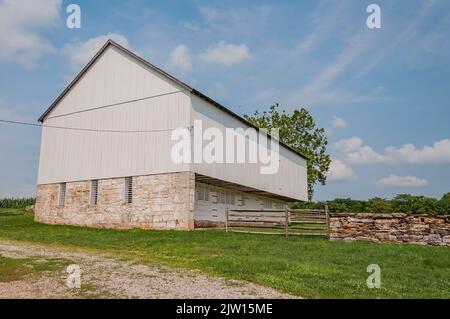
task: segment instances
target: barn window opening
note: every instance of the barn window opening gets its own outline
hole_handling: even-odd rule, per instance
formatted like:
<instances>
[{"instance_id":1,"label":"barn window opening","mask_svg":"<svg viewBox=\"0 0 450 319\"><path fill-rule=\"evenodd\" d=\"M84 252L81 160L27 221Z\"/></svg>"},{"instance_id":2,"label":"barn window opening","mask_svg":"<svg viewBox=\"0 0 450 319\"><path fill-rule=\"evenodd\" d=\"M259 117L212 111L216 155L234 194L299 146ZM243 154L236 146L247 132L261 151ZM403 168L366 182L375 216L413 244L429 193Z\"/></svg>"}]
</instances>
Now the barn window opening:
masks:
<instances>
[{"instance_id":1,"label":"barn window opening","mask_svg":"<svg viewBox=\"0 0 450 319\"><path fill-rule=\"evenodd\" d=\"M218 204L219 202L219 193L216 189L216 191L212 190L211 193L211 202L214 204Z\"/></svg>"},{"instance_id":2,"label":"barn window opening","mask_svg":"<svg viewBox=\"0 0 450 319\"><path fill-rule=\"evenodd\" d=\"M220 203L225 204L226 202L226 195L224 191L220 191Z\"/></svg>"},{"instance_id":3,"label":"barn window opening","mask_svg":"<svg viewBox=\"0 0 450 319\"><path fill-rule=\"evenodd\" d=\"M238 205L241 206L245 206L245 198L244 194L242 194L240 199L239 200L238 199L239 203Z\"/></svg>"},{"instance_id":4,"label":"barn window opening","mask_svg":"<svg viewBox=\"0 0 450 319\"><path fill-rule=\"evenodd\" d=\"M126 177L125 180L125 203L129 204L132 203L133 197L132 186L132 177Z\"/></svg>"},{"instance_id":5,"label":"barn window opening","mask_svg":"<svg viewBox=\"0 0 450 319\"><path fill-rule=\"evenodd\" d=\"M91 183L90 204L95 205L97 204L98 194L98 180L92 180Z\"/></svg>"},{"instance_id":6,"label":"barn window opening","mask_svg":"<svg viewBox=\"0 0 450 319\"><path fill-rule=\"evenodd\" d=\"M64 205L65 204L66 190L66 183L60 183L59 191L58 204L60 206Z\"/></svg>"},{"instance_id":7,"label":"barn window opening","mask_svg":"<svg viewBox=\"0 0 450 319\"><path fill-rule=\"evenodd\" d=\"M198 187L198 200L204 200L204 188L202 187Z\"/></svg>"},{"instance_id":8,"label":"barn window opening","mask_svg":"<svg viewBox=\"0 0 450 319\"><path fill-rule=\"evenodd\" d=\"M272 209L272 201L268 200L264 200L264 208L267 209Z\"/></svg>"},{"instance_id":9,"label":"barn window opening","mask_svg":"<svg viewBox=\"0 0 450 319\"><path fill-rule=\"evenodd\" d=\"M234 194L232 192L228 191L226 193L226 204L230 204L234 205L235 200L234 199Z\"/></svg>"}]
</instances>

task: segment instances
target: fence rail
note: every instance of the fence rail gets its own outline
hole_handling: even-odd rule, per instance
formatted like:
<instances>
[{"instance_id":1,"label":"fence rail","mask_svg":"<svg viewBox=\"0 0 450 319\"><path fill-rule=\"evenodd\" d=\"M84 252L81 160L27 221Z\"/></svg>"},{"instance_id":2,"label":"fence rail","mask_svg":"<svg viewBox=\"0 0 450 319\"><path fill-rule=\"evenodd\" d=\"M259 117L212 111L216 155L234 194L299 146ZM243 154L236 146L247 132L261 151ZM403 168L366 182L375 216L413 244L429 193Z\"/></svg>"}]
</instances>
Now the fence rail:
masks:
<instances>
[{"instance_id":1,"label":"fence rail","mask_svg":"<svg viewBox=\"0 0 450 319\"><path fill-rule=\"evenodd\" d=\"M324 236L329 237L329 219L328 206L321 210L319 209L296 209L274 210L261 210L251 209L247 210L239 209L226 209L226 232L231 232L253 234L282 235L286 236Z\"/></svg>"}]
</instances>

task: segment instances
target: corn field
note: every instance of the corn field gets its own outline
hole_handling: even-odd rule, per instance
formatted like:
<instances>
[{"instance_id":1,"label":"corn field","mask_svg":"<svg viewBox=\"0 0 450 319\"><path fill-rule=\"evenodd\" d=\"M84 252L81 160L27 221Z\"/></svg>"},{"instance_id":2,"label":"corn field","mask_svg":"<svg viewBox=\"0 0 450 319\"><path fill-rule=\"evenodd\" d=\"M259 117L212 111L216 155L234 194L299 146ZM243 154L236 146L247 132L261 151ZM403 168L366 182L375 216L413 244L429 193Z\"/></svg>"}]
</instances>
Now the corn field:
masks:
<instances>
[{"instance_id":1,"label":"corn field","mask_svg":"<svg viewBox=\"0 0 450 319\"><path fill-rule=\"evenodd\" d=\"M2 198L4 199L0 199L0 208L23 208L29 205L34 205L35 201L35 198Z\"/></svg>"}]
</instances>

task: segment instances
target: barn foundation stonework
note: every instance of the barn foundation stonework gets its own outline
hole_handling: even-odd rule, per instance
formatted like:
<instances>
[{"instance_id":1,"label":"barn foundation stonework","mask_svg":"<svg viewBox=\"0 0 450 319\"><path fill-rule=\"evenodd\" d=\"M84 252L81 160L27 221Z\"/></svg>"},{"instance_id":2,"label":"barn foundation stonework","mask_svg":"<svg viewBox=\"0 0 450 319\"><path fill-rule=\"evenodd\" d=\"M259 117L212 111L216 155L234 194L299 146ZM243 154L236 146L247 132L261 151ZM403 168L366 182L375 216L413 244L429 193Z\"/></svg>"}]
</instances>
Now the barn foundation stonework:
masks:
<instances>
[{"instance_id":1,"label":"barn foundation stonework","mask_svg":"<svg viewBox=\"0 0 450 319\"><path fill-rule=\"evenodd\" d=\"M63 205L58 205L60 183L38 185L35 210L35 221L51 224L62 224L101 228L126 229L136 228L147 229L172 229L189 230L194 228L195 175L191 172L172 173L158 174L132 177L132 203L125 203L124 191L125 187L125 178L99 179L98 184L98 194L97 205L90 204L91 181L67 182L65 201Z\"/></svg>"}]
</instances>

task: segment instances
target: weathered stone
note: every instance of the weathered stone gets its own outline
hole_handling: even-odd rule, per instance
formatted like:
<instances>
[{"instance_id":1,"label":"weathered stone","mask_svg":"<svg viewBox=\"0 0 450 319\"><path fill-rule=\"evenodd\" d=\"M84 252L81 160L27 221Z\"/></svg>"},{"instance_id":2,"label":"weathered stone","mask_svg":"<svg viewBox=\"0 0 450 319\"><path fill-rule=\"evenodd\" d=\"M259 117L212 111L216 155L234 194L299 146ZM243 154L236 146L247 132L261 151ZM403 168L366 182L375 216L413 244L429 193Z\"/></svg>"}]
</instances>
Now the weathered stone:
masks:
<instances>
[{"instance_id":1,"label":"weathered stone","mask_svg":"<svg viewBox=\"0 0 450 319\"><path fill-rule=\"evenodd\" d=\"M154 228L165 229L194 229L194 212L195 180L193 172L179 172L166 174L138 176L132 177L133 189L133 202L129 204L124 203L124 178L105 179L99 180L97 204L93 205L89 204L90 196L90 181L70 182L66 184L66 197L64 205L58 207L58 200L59 184L53 184L37 185L37 191L35 212L35 220L51 224L66 224L102 228L126 229L135 228L150 229Z\"/></svg>"},{"instance_id":2,"label":"weathered stone","mask_svg":"<svg viewBox=\"0 0 450 319\"><path fill-rule=\"evenodd\" d=\"M380 242L390 241L393 242L405 242L423 245L427 244L431 245L450 246L450 220L448 215L435 216L421 215L411 215L400 213L394 213L390 214L386 213L381 214L371 213L360 213L356 214L348 213L332 213L330 216L329 233L332 240L362 240Z\"/></svg>"}]
</instances>

